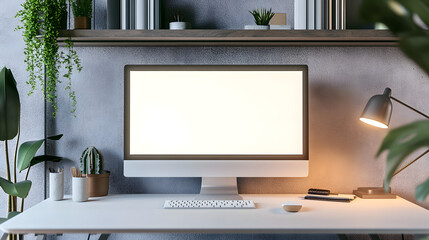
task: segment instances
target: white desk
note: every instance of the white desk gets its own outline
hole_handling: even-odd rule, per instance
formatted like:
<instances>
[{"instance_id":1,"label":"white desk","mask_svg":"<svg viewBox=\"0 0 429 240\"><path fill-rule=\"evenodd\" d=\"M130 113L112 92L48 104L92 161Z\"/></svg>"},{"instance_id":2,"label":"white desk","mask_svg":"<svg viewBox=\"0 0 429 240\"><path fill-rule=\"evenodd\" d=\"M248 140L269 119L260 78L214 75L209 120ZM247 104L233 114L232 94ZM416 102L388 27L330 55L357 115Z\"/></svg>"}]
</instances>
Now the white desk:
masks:
<instances>
[{"instance_id":1,"label":"white desk","mask_svg":"<svg viewBox=\"0 0 429 240\"><path fill-rule=\"evenodd\" d=\"M14 218L0 225L0 229L5 232L21 234L28 233L53 234L58 233L104 233L171 232L230 233L320 233L368 234L372 233L389 234L429 234L429 211L401 198L380 200L367 200L358 198L350 203L303 200L301 195L242 195L245 199L254 200L258 209L220 209L216 210L198 209L183 210L179 209L162 209L165 199L193 199L194 195L145 195L116 195L95 199L82 203L74 202L69 199L56 202L47 199ZM281 203L288 200L300 201L303 205L303 209L297 213L284 212L280 207Z\"/></svg>"}]
</instances>

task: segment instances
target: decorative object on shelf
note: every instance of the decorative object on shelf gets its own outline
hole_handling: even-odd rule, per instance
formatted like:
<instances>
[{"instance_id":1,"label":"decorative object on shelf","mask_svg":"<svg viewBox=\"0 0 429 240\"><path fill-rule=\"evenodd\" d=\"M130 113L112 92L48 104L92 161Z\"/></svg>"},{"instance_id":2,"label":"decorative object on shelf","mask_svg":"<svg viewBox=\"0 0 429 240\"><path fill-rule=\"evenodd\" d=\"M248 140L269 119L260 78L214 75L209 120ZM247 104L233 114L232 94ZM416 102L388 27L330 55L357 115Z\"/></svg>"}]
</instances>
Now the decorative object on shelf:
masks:
<instances>
[{"instance_id":1,"label":"decorative object on shelf","mask_svg":"<svg viewBox=\"0 0 429 240\"><path fill-rule=\"evenodd\" d=\"M39 163L47 161L53 161L57 162L61 160L61 157L50 156L44 155L35 157L35 155L46 139L25 142L19 145L20 131L20 110L21 110L19 94L16 86L16 82L10 69L4 67L0 72L0 97L0 141L4 141L4 145L6 160L6 164L1 166L5 166L6 178L0 177L0 186L8 196L8 218L12 217L24 210L24 200L27 196L30 190L32 183L28 179L30 168ZM15 152L12 162L9 156L9 150L8 146L9 140L12 140L16 137ZM22 181L18 181L18 173L27 169L25 176ZM46 138L50 140L58 140L63 136L61 135ZM18 198L21 198L20 210L18 210ZM0 218L0 222L8 219Z\"/></svg>"},{"instance_id":2,"label":"decorative object on shelf","mask_svg":"<svg viewBox=\"0 0 429 240\"><path fill-rule=\"evenodd\" d=\"M76 98L75 93L71 87L71 77L74 68L79 72L82 68L79 57L73 47L73 43L69 37L64 42L66 46L64 50L60 51L57 43L57 39L59 35L59 30L67 28L67 9L66 0L47 0L42 2L37 0L26 0L22 5L23 9L18 12L16 17L20 19L22 25L17 27L17 29L23 29L23 38L26 46L24 51L25 57L26 68L29 73L29 79L25 82L31 86L30 95L34 92L37 86L37 82L40 81L42 88L42 92L46 91L45 95L45 99L52 104L53 109L52 114L55 118L58 109L57 102L57 91L58 83L65 82L60 79L60 70L64 68L65 72L62 76L68 80L65 84L65 88L72 102L71 114L76 111ZM46 86L45 83L45 76L46 78Z\"/></svg>"},{"instance_id":3,"label":"decorative object on shelf","mask_svg":"<svg viewBox=\"0 0 429 240\"><path fill-rule=\"evenodd\" d=\"M393 100L411 110L415 112L428 119L429 119L429 116L421 112L399 100L392 96L391 95L391 88L386 88L383 94L377 95L371 97L366 106L360 118L361 121L373 126L380 128L388 128L389 126L393 108L391 100ZM385 190L381 187L371 188L359 188L353 192L354 194L360 197L365 198L394 198L397 196L390 193L390 187L388 186L384 186ZM397 171L396 169L399 165L392 171L388 165L387 169L392 178L408 167L429 152L427 149L426 151ZM386 187L388 188L385 193Z\"/></svg>"},{"instance_id":4,"label":"decorative object on shelf","mask_svg":"<svg viewBox=\"0 0 429 240\"><path fill-rule=\"evenodd\" d=\"M286 13L274 13L274 15L272 19L270 20L269 25L269 29L272 30L287 30L292 28L288 25L286 25Z\"/></svg>"},{"instance_id":5,"label":"decorative object on shelf","mask_svg":"<svg viewBox=\"0 0 429 240\"><path fill-rule=\"evenodd\" d=\"M95 197L104 196L108 194L109 184L109 180L110 172L103 170L103 157L99 151L94 147L91 146L84 150L80 159L80 169L81 173L88 178L88 193L89 197Z\"/></svg>"},{"instance_id":6,"label":"decorative object on shelf","mask_svg":"<svg viewBox=\"0 0 429 240\"><path fill-rule=\"evenodd\" d=\"M428 47L429 37L426 29L429 24L428 18L429 14L427 1L420 0L408 1L380 0L364 0L362 6L360 13L364 20L374 23L379 21L389 27L393 34L400 37L400 49L429 75L429 49ZM384 139L377 154L378 157L383 151L388 151L384 181L385 190L388 190L391 181L397 169L404 160L412 153L421 148L427 149L429 145L429 119L423 121L419 121L391 130ZM423 202L429 193L429 179L428 179L416 187L415 196L417 201ZM397 12L399 8L402 12Z\"/></svg>"},{"instance_id":7,"label":"decorative object on shelf","mask_svg":"<svg viewBox=\"0 0 429 240\"><path fill-rule=\"evenodd\" d=\"M273 18L274 14L271 9L268 10L264 8L260 9L262 10L256 9L248 12L251 13L254 18L254 21L256 25L245 25L245 29L252 30L269 30L270 28L269 24L271 19Z\"/></svg>"},{"instance_id":8,"label":"decorative object on shelf","mask_svg":"<svg viewBox=\"0 0 429 240\"><path fill-rule=\"evenodd\" d=\"M116 0L107 0L107 29L120 29L120 1ZM137 2L138 1L144 1L142 0L136 0L136 4Z\"/></svg>"},{"instance_id":9,"label":"decorative object on shelf","mask_svg":"<svg viewBox=\"0 0 429 240\"><path fill-rule=\"evenodd\" d=\"M71 0L71 4L72 10L74 17L74 28L77 29L91 29L92 8L92 0Z\"/></svg>"},{"instance_id":10,"label":"decorative object on shelf","mask_svg":"<svg viewBox=\"0 0 429 240\"><path fill-rule=\"evenodd\" d=\"M182 30L190 28L190 23L188 22L184 22L184 18L182 14L178 13L176 13L172 15L173 21L169 23L169 29L172 30Z\"/></svg>"}]
</instances>

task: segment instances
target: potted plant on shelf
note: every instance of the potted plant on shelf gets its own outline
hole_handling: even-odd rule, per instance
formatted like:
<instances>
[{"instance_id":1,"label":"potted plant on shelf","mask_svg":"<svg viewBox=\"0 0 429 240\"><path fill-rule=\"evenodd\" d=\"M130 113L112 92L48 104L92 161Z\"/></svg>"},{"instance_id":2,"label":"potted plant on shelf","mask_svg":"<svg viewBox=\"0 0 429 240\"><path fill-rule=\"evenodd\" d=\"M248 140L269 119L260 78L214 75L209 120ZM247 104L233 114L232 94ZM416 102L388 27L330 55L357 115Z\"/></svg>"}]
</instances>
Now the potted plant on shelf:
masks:
<instances>
[{"instance_id":1,"label":"potted plant on shelf","mask_svg":"<svg viewBox=\"0 0 429 240\"><path fill-rule=\"evenodd\" d=\"M252 15L256 24L257 25L245 25L245 29L254 30L269 30L269 23L272 18L274 15L274 14L271 9L268 10L264 8L260 9L262 10L256 9L249 11Z\"/></svg>"},{"instance_id":2,"label":"potted plant on shelf","mask_svg":"<svg viewBox=\"0 0 429 240\"><path fill-rule=\"evenodd\" d=\"M0 186L4 192L8 195L7 218L0 218L0 224L5 221L15 216L24 210L24 199L28 196L32 183L28 178L30 170L36 164L47 161L59 162L62 157L43 155L39 156L35 156L36 153L46 140L59 140L63 135L54 136L34 141L30 141L19 144L20 130L20 111L21 109L19 95L18 91L16 87L16 82L10 69L4 67L0 72L0 98L0 141L4 142L5 158L5 164L1 165L5 167L6 177L0 177ZM13 159L9 155L8 142L16 139L14 154ZM25 175L18 180L19 172L26 170ZM17 235L10 235L9 239L17 239ZM19 207L18 198L22 199Z\"/></svg>"},{"instance_id":3,"label":"potted plant on shelf","mask_svg":"<svg viewBox=\"0 0 429 240\"><path fill-rule=\"evenodd\" d=\"M95 147L91 146L84 150L80 159L80 170L82 174L88 178L88 197L95 197L106 196L108 193L109 185L109 181L110 171L103 171L103 157L99 151Z\"/></svg>"},{"instance_id":4,"label":"potted plant on shelf","mask_svg":"<svg viewBox=\"0 0 429 240\"><path fill-rule=\"evenodd\" d=\"M92 7L92 0L71 0L72 11L74 16L74 29L91 29L91 25Z\"/></svg>"},{"instance_id":5,"label":"potted plant on shelf","mask_svg":"<svg viewBox=\"0 0 429 240\"><path fill-rule=\"evenodd\" d=\"M82 68L79 57L73 47L73 43L70 38L65 41L66 47L60 49L57 43L57 39L59 36L59 31L67 28L67 0L46 0L42 1L36 0L25 0L22 5L22 9L17 13L16 17L20 19L21 25L16 28L23 30L23 38L26 46L24 51L25 61L29 75L27 83L32 87L28 95L30 95L35 91L39 81L46 100L52 104L53 109L52 113L55 118L57 111L57 85L63 81L60 78L60 70L64 71L63 77L68 79L64 87L72 101L72 107L71 112L74 113L76 109L76 98L75 93L71 87L71 78L74 67L80 72Z\"/></svg>"},{"instance_id":6,"label":"potted plant on shelf","mask_svg":"<svg viewBox=\"0 0 429 240\"><path fill-rule=\"evenodd\" d=\"M169 29L172 30L180 30L189 29L190 27L190 23L188 22L184 22L184 18L182 14L178 13L174 13L172 16L172 19L173 21L169 23Z\"/></svg>"}]
</instances>

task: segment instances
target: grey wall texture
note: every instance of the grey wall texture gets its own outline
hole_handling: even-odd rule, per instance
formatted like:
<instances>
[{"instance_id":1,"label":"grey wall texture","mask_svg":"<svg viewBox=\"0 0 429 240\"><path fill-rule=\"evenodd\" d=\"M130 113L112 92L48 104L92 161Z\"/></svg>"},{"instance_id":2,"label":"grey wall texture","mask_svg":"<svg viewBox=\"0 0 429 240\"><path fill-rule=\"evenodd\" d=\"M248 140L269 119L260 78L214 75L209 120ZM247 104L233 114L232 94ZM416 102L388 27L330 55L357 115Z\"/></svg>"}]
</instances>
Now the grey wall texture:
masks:
<instances>
[{"instance_id":1,"label":"grey wall texture","mask_svg":"<svg viewBox=\"0 0 429 240\"><path fill-rule=\"evenodd\" d=\"M71 101L63 91L59 90L59 111L56 119L48 118L48 134L64 133L64 137L57 144L48 146L48 152L67 158L61 164L67 168L78 165L81 152L90 145L96 146L105 155L105 167L112 172L110 193L198 193L201 180L197 178L124 178L123 173L123 90L124 66L128 64L252 64L259 65L282 64L307 64L309 69L310 105L310 161L309 178L242 178L238 179L240 193L304 193L310 187L328 188L336 192L351 193L353 189L363 186L381 186L385 163L385 155L375 159L375 153L387 131L368 126L357 120L369 97L382 92L386 86L392 88L394 96L424 112L429 112L429 106L426 98L429 91L429 78L413 63L404 56L398 48L390 47L154 47L126 48L84 47L76 48L85 69L73 77L73 87L76 92L78 103L75 119L70 113ZM22 104L22 141L43 137L43 99L39 92L29 98L25 95L29 88L25 83L27 74L23 60L24 45L19 32L12 31L18 23L13 17L20 7L21 1L2 1L4 5L0 10L0 66L6 65L13 70L18 83ZM291 1L274 0L270 1L190 0L175 1L167 0L166 4L188 5L194 12L193 26L224 28L242 28L244 24L252 24L247 10L257 7L285 6L283 11L291 12L293 8ZM140 234L136 235L112 235L111 239L302 239L337 239L331 235L304 236L300 235L270 235ZM428 171L429 163L426 158L417 162L394 179L391 186L394 193L414 202L414 188L429 176ZM43 200L44 171L40 166L31 172L30 177L33 181L33 187L26 207ZM420 119L416 114L394 103L394 109L391 125L395 127ZM95 28L100 29L105 27L105 1L97 1ZM0 217L5 215L6 195L0 192ZM65 235L57 239L85 239L84 235ZM70 193L70 173L66 171L66 193ZM0 173L4 177L4 170L1 156ZM400 239L399 236L389 236L384 239ZM354 236L353 239L368 239L364 236ZM428 199L421 206L429 208ZM290 25L293 17L290 13L288 19Z\"/></svg>"}]
</instances>

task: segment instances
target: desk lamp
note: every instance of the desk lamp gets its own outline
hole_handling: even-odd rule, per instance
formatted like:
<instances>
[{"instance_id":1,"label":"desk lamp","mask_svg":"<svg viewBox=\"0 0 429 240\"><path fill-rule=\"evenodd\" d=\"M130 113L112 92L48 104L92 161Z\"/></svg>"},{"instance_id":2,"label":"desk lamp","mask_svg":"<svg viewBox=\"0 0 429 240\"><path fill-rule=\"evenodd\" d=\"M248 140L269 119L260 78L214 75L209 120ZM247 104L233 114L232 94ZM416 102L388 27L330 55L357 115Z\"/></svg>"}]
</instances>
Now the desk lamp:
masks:
<instances>
[{"instance_id":1,"label":"desk lamp","mask_svg":"<svg viewBox=\"0 0 429 240\"><path fill-rule=\"evenodd\" d=\"M399 100L391 96L391 89L387 87L382 95L376 95L370 98L360 118L361 121L370 125L381 128L388 128L389 126L392 110L393 109L391 100L393 100L400 104L425 117L425 118L429 118L429 116L421 112ZM387 198L396 198L396 195L389 192L387 193L385 192L383 187L364 187L353 191L354 194L362 198L384 199ZM423 156L429 152L429 150L427 150L412 161L400 169L395 172L393 177L415 162Z\"/></svg>"}]
</instances>

